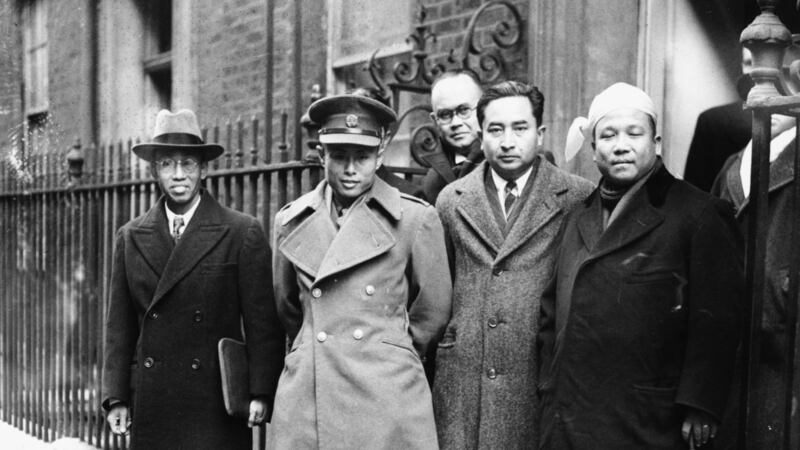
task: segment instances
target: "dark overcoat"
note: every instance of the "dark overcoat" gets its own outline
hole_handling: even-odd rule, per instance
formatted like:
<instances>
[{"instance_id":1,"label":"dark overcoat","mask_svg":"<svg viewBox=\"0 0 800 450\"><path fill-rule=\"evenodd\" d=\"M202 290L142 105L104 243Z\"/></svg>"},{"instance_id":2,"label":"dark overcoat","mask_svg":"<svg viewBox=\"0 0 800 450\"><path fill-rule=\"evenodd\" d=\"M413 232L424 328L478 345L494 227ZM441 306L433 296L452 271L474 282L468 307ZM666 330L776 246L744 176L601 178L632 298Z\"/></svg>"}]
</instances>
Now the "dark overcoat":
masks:
<instances>
[{"instance_id":1,"label":"dark overcoat","mask_svg":"<svg viewBox=\"0 0 800 450\"><path fill-rule=\"evenodd\" d=\"M552 273L557 231L566 213L590 193L593 185L588 181L560 170L542 158L537 156L531 176L512 212L509 228L499 223L493 210L500 207L496 193L487 191L485 177L489 177L489 165L485 162L468 175L448 186L442 191L437 208L443 223L454 267L453 314L437 352L434 385L434 404L441 447L447 449L514 449L534 447L538 406L536 391L537 360L535 351L540 295Z\"/></svg>"},{"instance_id":2,"label":"dark overcoat","mask_svg":"<svg viewBox=\"0 0 800 450\"><path fill-rule=\"evenodd\" d=\"M451 285L441 225L434 208L420 199L402 194L377 178L370 190L351 209L337 231L325 198L326 181L279 212L275 220L274 280L278 310L292 343L278 387L267 446L276 449L438 449L430 392L420 356L438 341L450 315Z\"/></svg>"},{"instance_id":3,"label":"dark overcoat","mask_svg":"<svg viewBox=\"0 0 800 450\"><path fill-rule=\"evenodd\" d=\"M743 283L741 245L730 204L715 198L682 181L676 179L662 166L653 173L617 218L603 231L599 189L566 219L554 279L542 299L541 349L542 435L540 449L686 449L680 433L686 406L703 410L719 420L726 403L738 344Z\"/></svg>"},{"instance_id":4,"label":"dark overcoat","mask_svg":"<svg viewBox=\"0 0 800 450\"><path fill-rule=\"evenodd\" d=\"M787 323L787 305L791 300L789 289L789 276L792 259L798 256L792 254L791 241L794 213L792 202L794 178L795 145L792 141L770 165L769 181L765 270L766 280L761 326L761 344L756 389L751 393L750 432L751 441L747 443L753 448L780 448L782 440L785 398L783 372L786 366L785 350ZM740 171L742 159L742 152L729 157L712 189L713 193L733 203L736 209L736 220L743 234L747 236L747 226L751 210L749 200L744 194L741 183ZM735 433L737 422L731 422L730 433ZM728 414L732 419L736 414Z\"/></svg>"},{"instance_id":5,"label":"dark overcoat","mask_svg":"<svg viewBox=\"0 0 800 450\"><path fill-rule=\"evenodd\" d=\"M414 195L435 204L442 189L450 183L465 176L484 160L480 139L476 139L470 146L466 160L459 167L455 167L455 157L456 149L452 148L446 141L440 139L440 151L423 156L422 159L429 165L429 169L421 181L419 190Z\"/></svg>"},{"instance_id":6,"label":"dark overcoat","mask_svg":"<svg viewBox=\"0 0 800 450\"><path fill-rule=\"evenodd\" d=\"M282 368L284 333L275 311L269 263L270 253L262 227L255 218L220 206L209 194L202 190L201 202L176 246L169 234L163 196L147 213L122 226L116 236L111 279L103 381L104 403L116 398L131 406L132 416L131 446L135 449L248 449L251 434L244 419L227 416L223 403L216 343L224 336L243 340L242 325L246 334L249 365L250 391L253 396L272 397Z\"/></svg>"}]
</instances>

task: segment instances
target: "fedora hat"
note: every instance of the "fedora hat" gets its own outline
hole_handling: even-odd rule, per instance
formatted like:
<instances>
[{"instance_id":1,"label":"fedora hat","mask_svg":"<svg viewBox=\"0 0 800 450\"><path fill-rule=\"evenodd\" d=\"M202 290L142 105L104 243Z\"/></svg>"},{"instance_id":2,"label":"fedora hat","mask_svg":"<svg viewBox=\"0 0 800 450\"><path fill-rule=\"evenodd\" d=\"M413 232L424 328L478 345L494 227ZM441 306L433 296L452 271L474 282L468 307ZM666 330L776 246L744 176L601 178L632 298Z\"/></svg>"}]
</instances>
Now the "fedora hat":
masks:
<instances>
[{"instance_id":1,"label":"fedora hat","mask_svg":"<svg viewBox=\"0 0 800 450\"><path fill-rule=\"evenodd\" d=\"M156 116L155 125L152 142L137 144L132 147L132 151L139 157L148 161L153 161L154 153L157 149L173 149L196 150L203 160L212 160L220 156L224 151L221 145L204 143L195 113L188 109L183 109L173 113L163 108Z\"/></svg>"}]
</instances>

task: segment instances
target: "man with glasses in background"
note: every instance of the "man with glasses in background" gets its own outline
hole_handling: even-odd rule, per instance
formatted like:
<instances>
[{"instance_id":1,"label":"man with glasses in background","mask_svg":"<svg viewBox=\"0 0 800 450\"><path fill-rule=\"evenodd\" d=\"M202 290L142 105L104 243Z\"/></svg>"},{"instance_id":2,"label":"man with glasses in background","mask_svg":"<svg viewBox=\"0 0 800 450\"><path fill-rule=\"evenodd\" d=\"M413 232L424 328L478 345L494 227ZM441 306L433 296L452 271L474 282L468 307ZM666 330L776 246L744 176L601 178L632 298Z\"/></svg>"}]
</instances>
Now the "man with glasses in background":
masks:
<instances>
[{"instance_id":1,"label":"man with glasses in background","mask_svg":"<svg viewBox=\"0 0 800 450\"><path fill-rule=\"evenodd\" d=\"M470 69L458 69L442 73L433 83L431 88L432 118L438 128L442 151L423 156L422 159L428 163L430 168L422 181L421 190L416 195L423 198L431 203L435 204L440 191L448 184L472 171L484 159L480 139L480 129L475 110L482 93L479 77Z\"/></svg>"},{"instance_id":2,"label":"man with glasses in background","mask_svg":"<svg viewBox=\"0 0 800 450\"><path fill-rule=\"evenodd\" d=\"M283 364L284 331L277 318L271 280L270 252L262 227L256 219L218 204L200 185L207 175L207 163L224 153L220 145L203 143L195 114L188 109L172 113L164 109L157 114L153 142L135 145L131 151L150 163L150 172L164 194L149 211L127 223L116 233L106 328L102 406L108 411L107 419L113 434L126 434L131 431L131 449L251 449L251 426L268 420L271 404ZM249 420L228 415L224 405L217 349L219 339L226 337L242 340L246 334L250 397Z\"/></svg>"}]
</instances>

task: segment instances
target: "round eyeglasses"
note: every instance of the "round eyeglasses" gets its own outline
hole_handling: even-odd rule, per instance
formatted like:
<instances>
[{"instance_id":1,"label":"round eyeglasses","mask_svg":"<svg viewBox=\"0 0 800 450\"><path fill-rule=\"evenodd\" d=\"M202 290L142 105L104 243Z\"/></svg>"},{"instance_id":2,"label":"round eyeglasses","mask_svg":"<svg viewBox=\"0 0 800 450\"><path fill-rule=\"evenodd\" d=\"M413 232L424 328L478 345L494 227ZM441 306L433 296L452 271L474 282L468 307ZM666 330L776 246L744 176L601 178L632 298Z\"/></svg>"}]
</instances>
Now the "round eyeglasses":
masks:
<instances>
[{"instance_id":1,"label":"round eyeglasses","mask_svg":"<svg viewBox=\"0 0 800 450\"><path fill-rule=\"evenodd\" d=\"M169 175L174 174L179 166L184 173L188 174L192 174L196 173L200 166L200 162L193 158L187 158L179 160L175 160L170 158L166 158L155 161L154 164L157 171Z\"/></svg>"},{"instance_id":2,"label":"round eyeglasses","mask_svg":"<svg viewBox=\"0 0 800 450\"><path fill-rule=\"evenodd\" d=\"M449 124L456 114L460 119L465 120L471 117L472 113L476 108L478 106L472 107L467 104L462 104L453 109L445 109L447 108L440 109L431 114L432 119L442 125Z\"/></svg>"}]
</instances>

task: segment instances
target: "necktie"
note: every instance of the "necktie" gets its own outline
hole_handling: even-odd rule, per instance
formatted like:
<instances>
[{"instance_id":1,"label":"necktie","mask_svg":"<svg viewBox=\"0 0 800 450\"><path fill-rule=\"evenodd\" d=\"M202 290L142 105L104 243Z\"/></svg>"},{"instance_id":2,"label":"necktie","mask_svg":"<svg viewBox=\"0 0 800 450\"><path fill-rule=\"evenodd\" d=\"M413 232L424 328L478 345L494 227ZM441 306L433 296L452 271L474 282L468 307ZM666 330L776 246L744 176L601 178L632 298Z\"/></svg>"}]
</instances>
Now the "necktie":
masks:
<instances>
[{"instance_id":1,"label":"necktie","mask_svg":"<svg viewBox=\"0 0 800 450\"><path fill-rule=\"evenodd\" d=\"M505 198L504 203L505 213L506 217L508 217L515 201L517 198L514 192L516 185L514 181L511 181L506 184L504 191L505 191Z\"/></svg>"},{"instance_id":2,"label":"necktie","mask_svg":"<svg viewBox=\"0 0 800 450\"><path fill-rule=\"evenodd\" d=\"M180 216L176 216L173 221L173 228L172 235L173 239L176 244L180 238L181 234L181 229L184 225L184 219Z\"/></svg>"}]
</instances>

